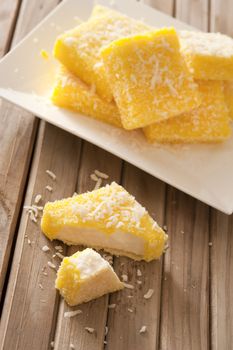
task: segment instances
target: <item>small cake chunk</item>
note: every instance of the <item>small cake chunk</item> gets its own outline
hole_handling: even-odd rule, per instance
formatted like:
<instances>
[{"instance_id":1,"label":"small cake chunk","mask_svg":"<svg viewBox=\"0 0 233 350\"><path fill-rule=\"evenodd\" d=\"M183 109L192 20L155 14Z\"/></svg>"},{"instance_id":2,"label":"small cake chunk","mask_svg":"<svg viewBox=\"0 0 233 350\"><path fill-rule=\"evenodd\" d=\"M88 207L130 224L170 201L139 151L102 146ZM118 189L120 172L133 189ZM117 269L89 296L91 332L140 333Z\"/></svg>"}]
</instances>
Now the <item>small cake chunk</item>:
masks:
<instances>
[{"instance_id":1,"label":"small cake chunk","mask_svg":"<svg viewBox=\"0 0 233 350\"><path fill-rule=\"evenodd\" d=\"M57 273L57 278L54 286L58 289L65 300L70 306L74 306L102 296L105 294L117 291L124 288L123 282L121 282L111 266L100 254L91 249L88 248L82 251L79 251L69 257L65 257L62 262Z\"/></svg>"},{"instance_id":2,"label":"small cake chunk","mask_svg":"<svg viewBox=\"0 0 233 350\"><path fill-rule=\"evenodd\" d=\"M57 38L54 48L54 54L56 58L72 72L89 85L94 84L97 92L100 96L108 101L111 101L113 97L105 73L105 71L102 60L100 56L100 49L105 45L118 38L148 30L149 27L142 23L126 16L113 10L106 9L99 6L90 19L71 30L64 33Z\"/></svg>"},{"instance_id":3,"label":"small cake chunk","mask_svg":"<svg viewBox=\"0 0 233 350\"><path fill-rule=\"evenodd\" d=\"M231 129L229 123L229 116L224 97L222 82L216 81L200 81L198 83L200 92L202 96L202 103L200 107L190 112L174 118L148 126L144 130L146 137L149 142L162 142L177 143L182 142L186 143L201 142L218 142L227 139L231 133Z\"/></svg>"},{"instance_id":4,"label":"small cake chunk","mask_svg":"<svg viewBox=\"0 0 233 350\"><path fill-rule=\"evenodd\" d=\"M186 31L179 31L181 50L191 71L195 79L212 80L233 80L233 39L225 35L218 33L210 33Z\"/></svg>"},{"instance_id":5,"label":"small cake chunk","mask_svg":"<svg viewBox=\"0 0 233 350\"><path fill-rule=\"evenodd\" d=\"M93 191L78 195L74 197L47 203L44 208L41 226L43 232L51 240L56 239L61 240L67 244L87 246L98 249L103 249L113 254L127 256L137 260L144 260L149 261L160 257L163 252L167 237L165 233L157 224L143 207L121 186L113 182L112 184Z\"/></svg>"},{"instance_id":6,"label":"small cake chunk","mask_svg":"<svg viewBox=\"0 0 233 350\"><path fill-rule=\"evenodd\" d=\"M229 113L231 119L233 119L233 81L228 81L224 82L224 92L227 105Z\"/></svg>"},{"instance_id":7,"label":"small cake chunk","mask_svg":"<svg viewBox=\"0 0 233 350\"><path fill-rule=\"evenodd\" d=\"M107 74L116 103L120 111L122 123L125 129L133 129L143 127L158 121L173 117L196 107L201 103L197 86L193 81L192 77L179 50L179 42L177 34L173 27L162 29L114 41L102 50L102 54Z\"/></svg>"},{"instance_id":8,"label":"small cake chunk","mask_svg":"<svg viewBox=\"0 0 233 350\"><path fill-rule=\"evenodd\" d=\"M89 86L76 77L65 68L61 66L58 72L55 85L52 94L51 98L53 103L57 106L67 108L72 110L89 116L99 120L113 125L118 127L122 127L119 111L114 101L108 102L99 97L96 93L94 86Z\"/></svg>"}]
</instances>

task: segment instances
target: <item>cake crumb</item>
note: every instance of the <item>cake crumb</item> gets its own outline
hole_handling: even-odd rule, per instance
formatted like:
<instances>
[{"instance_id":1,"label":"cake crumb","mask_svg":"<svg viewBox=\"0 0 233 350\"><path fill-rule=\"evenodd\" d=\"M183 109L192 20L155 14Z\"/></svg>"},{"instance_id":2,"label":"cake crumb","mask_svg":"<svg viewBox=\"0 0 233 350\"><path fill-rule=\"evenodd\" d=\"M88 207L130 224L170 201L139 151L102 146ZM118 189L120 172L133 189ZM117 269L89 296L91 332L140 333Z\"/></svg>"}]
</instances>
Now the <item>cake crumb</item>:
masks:
<instances>
[{"instance_id":1,"label":"cake crumb","mask_svg":"<svg viewBox=\"0 0 233 350\"><path fill-rule=\"evenodd\" d=\"M129 308L127 310L131 313L133 313L133 309Z\"/></svg>"},{"instance_id":2,"label":"cake crumb","mask_svg":"<svg viewBox=\"0 0 233 350\"><path fill-rule=\"evenodd\" d=\"M42 284L39 284L39 288L42 290L44 290L44 288Z\"/></svg>"},{"instance_id":3,"label":"cake crumb","mask_svg":"<svg viewBox=\"0 0 233 350\"><path fill-rule=\"evenodd\" d=\"M142 276L142 273L140 269L137 269L137 276L140 277Z\"/></svg>"},{"instance_id":4,"label":"cake crumb","mask_svg":"<svg viewBox=\"0 0 233 350\"><path fill-rule=\"evenodd\" d=\"M137 282L139 285L142 284L142 281L138 280L137 281Z\"/></svg>"},{"instance_id":5,"label":"cake crumb","mask_svg":"<svg viewBox=\"0 0 233 350\"><path fill-rule=\"evenodd\" d=\"M70 343L70 349L75 349L75 348L74 344Z\"/></svg>"},{"instance_id":6,"label":"cake crumb","mask_svg":"<svg viewBox=\"0 0 233 350\"><path fill-rule=\"evenodd\" d=\"M108 333L108 328L109 327L105 326L105 337Z\"/></svg>"},{"instance_id":7,"label":"cake crumb","mask_svg":"<svg viewBox=\"0 0 233 350\"><path fill-rule=\"evenodd\" d=\"M145 299L150 299L154 292L154 289L149 289L145 295L144 296Z\"/></svg>"},{"instance_id":8,"label":"cake crumb","mask_svg":"<svg viewBox=\"0 0 233 350\"><path fill-rule=\"evenodd\" d=\"M41 57L46 60L50 59L49 58L49 54L46 50L42 49L40 52Z\"/></svg>"},{"instance_id":9,"label":"cake crumb","mask_svg":"<svg viewBox=\"0 0 233 350\"><path fill-rule=\"evenodd\" d=\"M59 250L57 251L63 252L63 247L59 245L57 246L55 246L55 250Z\"/></svg>"},{"instance_id":10,"label":"cake crumb","mask_svg":"<svg viewBox=\"0 0 233 350\"><path fill-rule=\"evenodd\" d=\"M109 304L108 307L110 309L114 309L116 306L116 304Z\"/></svg>"},{"instance_id":11,"label":"cake crumb","mask_svg":"<svg viewBox=\"0 0 233 350\"><path fill-rule=\"evenodd\" d=\"M54 341L51 341L50 345L53 349L54 347Z\"/></svg>"},{"instance_id":12,"label":"cake crumb","mask_svg":"<svg viewBox=\"0 0 233 350\"><path fill-rule=\"evenodd\" d=\"M214 244L211 242L209 242L208 245L211 246Z\"/></svg>"}]
</instances>

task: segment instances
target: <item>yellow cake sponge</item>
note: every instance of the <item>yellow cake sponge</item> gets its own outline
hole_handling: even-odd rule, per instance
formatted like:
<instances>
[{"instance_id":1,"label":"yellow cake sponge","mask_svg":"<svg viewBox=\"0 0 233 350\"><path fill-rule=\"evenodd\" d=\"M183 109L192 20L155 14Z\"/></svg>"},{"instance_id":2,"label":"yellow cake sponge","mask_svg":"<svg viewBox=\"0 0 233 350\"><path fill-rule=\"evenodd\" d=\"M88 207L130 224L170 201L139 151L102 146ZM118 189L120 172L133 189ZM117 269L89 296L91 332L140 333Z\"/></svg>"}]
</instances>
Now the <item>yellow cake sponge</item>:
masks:
<instances>
[{"instance_id":1,"label":"yellow cake sponge","mask_svg":"<svg viewBox=\"0 0 233 350\"><path fill-rule=\"evenodd\" d=\"M112 41L125 36L135 34L147 30L150 28L143 23L130 18L116 11L98 7L89 20L70 30L59 36L56 41L54 48L54 56L65 66L72 72L88 84L94 84L97 92L100 96L108 101L111 101L113 97L105 73L105 69L100 54L100 49Z\"/></svg>"},{"instance_id":2,"label":"yellow cake sponge","mask_svg":"<svg viewBox=\"0 0 233 350\"><path fill-rule=\"evenodd\" d=\"M82 81L71 73L64 67L60 66L57 74L55 86L54 86L51 98L54 104L60 107L67 108L94 118L118 127L122 127L119 111L114 101L108 102L99 97L95 91L95 86L89 86Z\"/></svg>"},{"instance_id":3,"label":"yellow cake sponge","mask_svg":"<svg viewBox=\"0 0 233 350\"><path fill-rule=\"evenodd\" d=\"M201 142L217 142L225 140L231 135L231 129L229 123L229 116L224 97L222 82L216 81L200 81L198 83L200 92L202 96L202 103L200 107L190 112L163 122L156 123L145 128L144 129L145 136L149 142L164 142L175 143L182 142L186 143Z\"/></svg>"}]
</instances>

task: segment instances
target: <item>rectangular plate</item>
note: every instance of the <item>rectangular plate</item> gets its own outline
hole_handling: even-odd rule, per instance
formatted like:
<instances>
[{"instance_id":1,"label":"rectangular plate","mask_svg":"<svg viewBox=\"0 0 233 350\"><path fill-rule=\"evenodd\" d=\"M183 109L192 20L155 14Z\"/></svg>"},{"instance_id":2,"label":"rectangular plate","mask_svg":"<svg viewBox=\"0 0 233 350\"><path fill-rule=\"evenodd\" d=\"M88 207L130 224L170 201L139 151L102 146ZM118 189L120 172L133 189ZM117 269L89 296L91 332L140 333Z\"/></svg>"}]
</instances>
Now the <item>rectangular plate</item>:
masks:
<instances>
[{"instance_id":1,"label":"rectangular plate","mask_svg":"<svg viewBox=\"0 0 233 350\"><path fill-rule=\"evenodd\" d=\"M63 2L20 43L0 61L0 97L5 99L31 112L35 115L104 149L118 156L173 186L214 207L228 214L233 213L233 188L232 184L233 172L233 138L222 144L206 145L173 146L151 145L147 143L140 131L127 132L99 122L85 116L55 107L49 102L49 96L54 79L55 68L57 64L52 56L47 60L41 59L40 52L42 48L51 53L54 42L58 34L78 24L76 14L82 20L86 20L90 14L94 4L93 0L68 0ZM144 19L146 23L157 27L166 26L173 26L179 29L193 29L192 27L134 0L118 0L114 3L110 0L101 0L97 2L114 8L136 19Z\"/></svg>"}]
</instances>

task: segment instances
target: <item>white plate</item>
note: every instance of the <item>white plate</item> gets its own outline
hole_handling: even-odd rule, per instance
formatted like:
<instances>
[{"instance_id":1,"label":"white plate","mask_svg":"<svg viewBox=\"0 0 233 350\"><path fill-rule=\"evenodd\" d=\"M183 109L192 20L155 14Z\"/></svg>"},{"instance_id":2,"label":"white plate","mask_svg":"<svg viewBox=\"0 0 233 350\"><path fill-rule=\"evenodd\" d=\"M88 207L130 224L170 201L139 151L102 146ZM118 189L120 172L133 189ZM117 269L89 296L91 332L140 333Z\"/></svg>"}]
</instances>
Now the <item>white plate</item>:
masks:
<instances>
[{"instance_id":1,"label":"white plate","mask_svg":"<svg viewBox=\"0 0 233 350\"><path fill-rule=\"evenodd\" d=\"M223 144L215 145L196 145L176 147L149 145L139 131L129 133L86 117L61 109L57 108L50 104L48 98L53 81L56 63L54 59L43 60L40 55L40 50L44 49L51 53L56 36L63 31L77 24L77 16L83 20L87 19L93 7L93 0L67 0L60 5L19 44L7 55L0 61L0 96L7 100L28 110L37 116L80 137L89 141L122 158L158 178L210 205L228 214L233 213L233 138ZM147 23L156 26L174 26L178 28L192 28L187 25L136 1L116 0L114 5L111 1L103 0L98 3L112 7L132 17L139 19L144 18Z\"/></svg>"}]
</instances>

